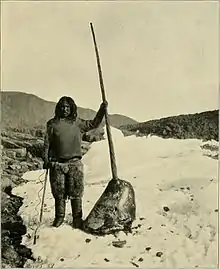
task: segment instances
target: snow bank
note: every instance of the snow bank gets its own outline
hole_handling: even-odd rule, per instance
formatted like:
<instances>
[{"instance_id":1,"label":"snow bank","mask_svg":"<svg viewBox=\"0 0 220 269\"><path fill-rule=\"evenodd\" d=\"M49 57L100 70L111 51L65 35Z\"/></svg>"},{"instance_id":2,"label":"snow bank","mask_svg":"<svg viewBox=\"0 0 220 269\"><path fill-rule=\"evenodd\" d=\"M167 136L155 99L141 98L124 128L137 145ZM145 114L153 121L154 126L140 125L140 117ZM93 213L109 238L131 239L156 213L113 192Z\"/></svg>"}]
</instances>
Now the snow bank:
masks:
<instances>
[{"instance_id":1,"label":"snow bank","mask_svg":"<svg viewBox=\"0 0 220 269\"><path fill-rule=\"evenodd\" d=\"M27 233L23 238L23 243L32 249L35 257L40 259L35 264L27 263L26 267L93 267L129 267L134 266L145 267L190 267L214 267L217 263L217 165L217 161L204 155L201 141L194 139L186 140L164 139L153 136L149 137L124 136L119 130L112 128L113 138L119 175L123 179L131 182L135 190L137 207L137 219L134 223L133 233L128 235L120 233L116 239L111 235L103 237L92 236L71 228L71 218L69 201L67 205L67 214L65 222L60 228L54 228L50 226L54 217L54 203L48 182L45 203L45 210L37 244L33 246L33 231L36 226L40 207L38 193L42 185L39 181L44 179L43 171L28 172L23 176L30 182L15 189L14 194L24 197L24 204L19 211L28 229ZM85 192L83 204L84 216L85 218L111 178L110 163L107 140L93 143L91 148L83 159L85 166ZM112 240L127 240L123 248L117 248L112 245Z\"/></svg>"}]
</instances>

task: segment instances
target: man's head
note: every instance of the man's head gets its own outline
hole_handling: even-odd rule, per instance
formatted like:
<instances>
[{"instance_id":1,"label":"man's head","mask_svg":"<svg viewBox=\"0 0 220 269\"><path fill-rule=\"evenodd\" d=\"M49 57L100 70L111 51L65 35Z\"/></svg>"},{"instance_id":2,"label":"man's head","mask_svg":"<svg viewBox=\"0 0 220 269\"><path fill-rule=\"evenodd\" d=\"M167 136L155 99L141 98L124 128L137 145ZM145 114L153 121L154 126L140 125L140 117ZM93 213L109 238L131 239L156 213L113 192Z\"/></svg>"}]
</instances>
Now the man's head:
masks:
<instances>
[{"instance_id":1,"label":"man's head","mask_svg":"<svg viewBox=\"0 0 220 269\"><path fill-rule=\"evenodd\" d=\"M77 107L74 101L71 97L64 96L62 97L61 97L56 106L55 111L55 117L58 118L67 118L73 120L75 120L77 116Z\"/></svg>"}]
</instances>

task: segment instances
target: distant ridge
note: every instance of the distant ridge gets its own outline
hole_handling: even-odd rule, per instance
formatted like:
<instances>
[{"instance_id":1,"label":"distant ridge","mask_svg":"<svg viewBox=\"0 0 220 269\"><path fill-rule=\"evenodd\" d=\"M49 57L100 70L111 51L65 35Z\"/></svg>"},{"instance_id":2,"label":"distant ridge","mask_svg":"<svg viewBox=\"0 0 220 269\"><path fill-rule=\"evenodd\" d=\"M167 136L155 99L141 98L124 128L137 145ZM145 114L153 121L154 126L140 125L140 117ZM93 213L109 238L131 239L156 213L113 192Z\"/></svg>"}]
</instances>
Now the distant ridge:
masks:
<instances>
[{"instance_id":1,"label":"distant ridge","mask_svg":"<svg viewBox=\"0 0 220 269\"><path fill-rule=\"evenodd\" d=\"M121 127L125 135L135 133L139 135L144 135L146 136L150 134L160 136L164 138L173 138L184 139L195 138L200 139L209 140L213 139L217 141L219 140L219 110L214 110L212 111L206 111L198 113L192 114L181 115L163 118L134 124L130 124L122 126Z\"/></svg>"},{"instance_id":2,"label":"distant ridge","mask_svg":"<svg viewBox=\"0 0 220 269\"><path fill-rule=\"evenodd\" d=\"M33 94L23 93L25 92L1 91L1 107L2 111L1 113L2 127L25 128L29 128L45 126L46 122L54 115L54 111L56 103L55 102L47 101ZM114 114L110 116L111 125L117 128L122 125L133 124L138 122L123 115L118 114ZM80 118L87 119L91 119L95 116L96 112L95 110L79 107L78 108L78 114Z\"/></svg>"}]
</instances>

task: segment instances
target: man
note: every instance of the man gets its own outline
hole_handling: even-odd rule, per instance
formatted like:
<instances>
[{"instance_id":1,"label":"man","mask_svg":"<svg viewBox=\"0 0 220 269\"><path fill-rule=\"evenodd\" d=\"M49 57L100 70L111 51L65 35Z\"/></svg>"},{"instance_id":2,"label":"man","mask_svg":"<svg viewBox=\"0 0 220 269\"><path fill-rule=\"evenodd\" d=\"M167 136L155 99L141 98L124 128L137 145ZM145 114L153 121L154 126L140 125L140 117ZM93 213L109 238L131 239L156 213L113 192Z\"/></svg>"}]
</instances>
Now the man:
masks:
<instances>
[{"instance_id":1,"label":"man","mask_svg":"<svg viewBox=\"0 0 220 269\"><path fill-rule=\"evenodd\" d=\"M54 118L50 119L47 123L47 129L44 144L44 164L43 169L49 169L50 181L52 193L55 200L55 218L53 224L54 227L59 227L64 221L66 205L66 199L69 198L71 202L73 221L73 228L80 228L82 224L82 198L84 190L84 177L81 148L81 139L82 132L86 132L98 127L101 123L107 107L107 102L103 102L100 107L98 112L93 120L82 120L77 117L77 106L71 97L63 96L56 105Z\"/></svg>"}]
</instances>

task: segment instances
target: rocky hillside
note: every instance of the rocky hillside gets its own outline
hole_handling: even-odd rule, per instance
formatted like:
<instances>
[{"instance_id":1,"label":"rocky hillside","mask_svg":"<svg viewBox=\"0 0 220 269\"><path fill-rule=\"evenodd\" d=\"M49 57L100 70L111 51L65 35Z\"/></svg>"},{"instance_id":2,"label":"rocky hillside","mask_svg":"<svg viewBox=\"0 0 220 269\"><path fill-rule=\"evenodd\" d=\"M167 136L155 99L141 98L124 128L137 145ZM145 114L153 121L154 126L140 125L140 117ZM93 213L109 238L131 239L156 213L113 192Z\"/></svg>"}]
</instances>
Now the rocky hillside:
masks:
<instances>
[{"instance_id":1,"label":"rocky hillside","mask_svg":"<svg viewBox=\"0 0 220 269\"><path fill-rule=\"evenodd\" d=\"M9 126L15 128L29 128L44 127L47 121L54 115L54 111L56 103L47 101L40 98L34 95L21 92L1 92L2 121L2 126L5 127ZM110 115L110 119L112 126L117 127L124 125L137 123L136 121L128 117L118 114L114 114ZM96 112L94 110L78 107L78 113L79 117L83 119L91 119L95 116Z\"/></svg>"},{"instance_id":2,"label":"rocky hillside","mask_svg":"<svg viewBox=\"0 0 220 269\"><path fill-rule=\"evenodd\" d=\"M146 122L122 126L121 127L125 135L135 134L142 136L152 135L156 135L165 138L171 138L184 139L195 138L199 139L208 140L214 139L214 140L218 141L219 133L219 110L214 110L212 111L207 111L199 113L162 118L157 120L151 120Z\"/></svg>"}]
</instances>

